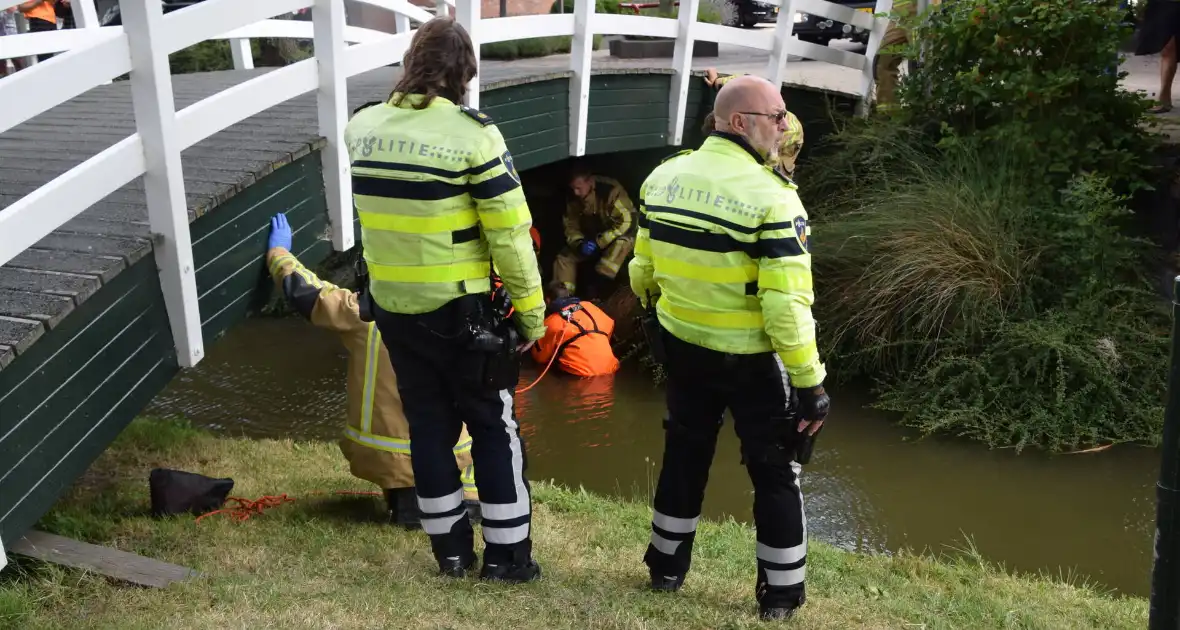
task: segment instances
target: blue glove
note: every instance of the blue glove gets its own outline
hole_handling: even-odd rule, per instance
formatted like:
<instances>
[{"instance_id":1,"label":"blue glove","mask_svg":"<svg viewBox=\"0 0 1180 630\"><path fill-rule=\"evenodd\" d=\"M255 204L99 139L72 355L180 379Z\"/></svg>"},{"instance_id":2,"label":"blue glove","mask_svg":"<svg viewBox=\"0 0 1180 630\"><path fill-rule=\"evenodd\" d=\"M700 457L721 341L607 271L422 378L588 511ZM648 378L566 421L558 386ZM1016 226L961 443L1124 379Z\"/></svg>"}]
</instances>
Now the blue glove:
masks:
<instances>
[{"instance_id":1,"label":"blue glove","mask_svg":"<svg viewBox=\"0 0 1180 630\"><path fill-rule=\"evenodd\" d=\"M579 251L582 257L587 257L593 256L598 250L598 246L594 240L587 239L582 242Z\"/></svg>"},{"instance_id":2,"label":"blue glove","mask_svg":"<svg viewBox=\"0 0 1180 630\"><path fill-rule=\"evenodd\" d=\"M290 250L292 246L292 232L284 213L278 213L271 219L271 229L268 242L268 249L280 247Z\"/></svg>"}]
</instances>

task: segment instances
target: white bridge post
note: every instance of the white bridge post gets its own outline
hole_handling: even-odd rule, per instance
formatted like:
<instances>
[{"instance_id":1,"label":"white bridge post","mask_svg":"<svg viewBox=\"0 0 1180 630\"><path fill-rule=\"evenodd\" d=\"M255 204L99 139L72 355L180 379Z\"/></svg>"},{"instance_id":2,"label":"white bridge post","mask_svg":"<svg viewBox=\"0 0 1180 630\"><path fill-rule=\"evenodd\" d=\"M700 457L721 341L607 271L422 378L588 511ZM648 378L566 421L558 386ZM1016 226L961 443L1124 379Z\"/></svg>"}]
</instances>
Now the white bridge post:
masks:
<instances>
[{"instance_id":1,"label":"white bridge post","mask_svg":"<svg viewBox=\"0 0 1180 630\"><path fill-rule=\"evenodd\" d=\"M481 15L481 0L456 0L455 7L455 19L468 33L472 41L477 65L477 73L468 84L468 89L465 105L475 109L479 108L480 87L479 68L481 61L480 51L481 47L479 30Z\"/></svg>"},{"instance_id":2,"label":"white bridge post","mask_svg":"<svg viewBox=\"0 0 1180 630\"><path fill-rule=\"evenodd\" d=\"M671 84L669 103L669 121L668 144L673 145L682 145L689 84L691 73L699 0L680 0L677 24L677 36L674 49L672 69L673 73Z\"/></svg>"},{"instance_id":3,"label":"white bridge post","mask_svg":"<svg viewBox=\"0 0 1180 630\"><path fill-rule=\"evenodd\" d=\"M254 69L254 63L251 43L248 38L231 38L229 42L233 62L233 66L235 70Z\"/></svg>"},{"instance_id":4,"label":"white bridge post","mask_svg":"<svg viewBox=\"0 0 1180 630\"><path fill-rule=\"evenodd\" d=\"M765 77L777 86L781 86L785 78L786 65L789 59L790 40L793 30L795 11L793 7L793 0L781 0L779 12L776 19L773 47L768 60L768 66L765 72Z\"/></svg>"},{"instance_id":5,"label":"white bridge post","mask_svg":"<svg viewBox=\"0 0 1180 630\"><path fill-rule=\"evenodd\" d=\"M96 28L100 27L99 21L95 7L94 0L73 0L70 5L71 13L73 17L76 28Z\"/></svg>"},{"instance_id":6,"label":"white bridge post","mask_svg":"<svg viewBox=\"0 0 1180 630\"><path fill-rule=\"evenodd\" d=\"M162 39L162 4L156 0L123 0L121 4L123 27L127 35L132 67L130 81L137 130L142 139L146 168L144 176L146 199L156 262L180 367L193 367L203 358L203 341L186 200L167 45Z\"/></svg>"},{"instance_id":7,"label":"white bridge post","mask_svg":"<svg viewBox=\"0 0 1180 630\"><path fill-rule=\"evenodd\" d=\"M889 25L889 19L885 17L875 17L864 55L865 61L861 79L861 99L857 107L857 113L862 116L867 116L871 108L871 104L874 98L875 77L874 73L875 61L885 34ZM890 13L892 9L893 0L877 0L874 11L877 15Z\"/></svg>"},{"instance_id":8,"label":"white bridge post","mask_svg":"<svg viewBox=\"0 0 1180 630\"><path fill-rule=\"evenodd\" d=\"M343 142L343 132L348 119L346 71L343 66L345 13L343 0L315 0L312 13L315 57L318 69L318 86L317 93L319 132L326 140L326 145L321 152L322 166L333 245L338 252L350 249L354 246L353 207L350 173L350 160Z\"/></svg>"},{"instance_id":9,"label":"white bridge post","mask_svg":"<svg viewBox=\"0 0 1180 630\"><path fill-rule=\"evenodd\" d=\"M571 45L570 68L573 74L570 81L569 94L569 108L570 114L569 127L570 155L575 157L584 155L586 150L591 71L594 31L591 24L595 14L595 0L576 0L574 10L574 32Z\"/></svg>"},{"instance_id":10,"label":"white bridge post","mask_svg":"<svg viewBox=\"0 0 1180 630\"><path fill-rule=\"evenodd\" d=\"M395 30L397 34L408 33L411 29L411 25L409 17L400 13L395 13Z\"/></svg>"}]
</instances>

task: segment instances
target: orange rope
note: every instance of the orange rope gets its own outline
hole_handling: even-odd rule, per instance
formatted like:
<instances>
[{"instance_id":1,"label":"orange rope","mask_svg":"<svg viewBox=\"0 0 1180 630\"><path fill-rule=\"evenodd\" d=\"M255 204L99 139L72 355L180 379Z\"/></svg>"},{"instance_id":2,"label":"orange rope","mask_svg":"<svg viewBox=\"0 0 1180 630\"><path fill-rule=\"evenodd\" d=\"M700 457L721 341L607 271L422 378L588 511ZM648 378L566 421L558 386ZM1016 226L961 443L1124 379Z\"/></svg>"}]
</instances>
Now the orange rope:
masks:
<instances>
[{"instance_id":1,"label":"orange rope","mask_svg":"<svg viewBox=\"0 0 1180 630\"><path fill-rule=\"evenodd\" d=\"M522 389L518 388L515 393L520 394L528 391L534 387L544 378L560 352L560 348L565 336L566 328L563 326L561 335L556 345L556 347L547 365L540 375L529 385Z\"/></svg>"},{"instance_id":2,"label":"orange rope","mask_svg":"<svg viewBox=\"0 0 1180 630\"><path fill-rule=\"evenodd\" d=\"M267 509L278 507L286 503L295 502L295 498L285 493L278 495L265 495L255 500L246 499L238 497L227 497L226 502L233 501L238 505L215 510L196 517L197 523L206 518L218 514L226 514L232 519L239 522L248 520L251 516L260 515ZM368 491L337 491L333 494L340 495L383 496L382 492ZM319 495L326 494L322 491L313 491L308 495Z\"/></svg>"}]
</instances>

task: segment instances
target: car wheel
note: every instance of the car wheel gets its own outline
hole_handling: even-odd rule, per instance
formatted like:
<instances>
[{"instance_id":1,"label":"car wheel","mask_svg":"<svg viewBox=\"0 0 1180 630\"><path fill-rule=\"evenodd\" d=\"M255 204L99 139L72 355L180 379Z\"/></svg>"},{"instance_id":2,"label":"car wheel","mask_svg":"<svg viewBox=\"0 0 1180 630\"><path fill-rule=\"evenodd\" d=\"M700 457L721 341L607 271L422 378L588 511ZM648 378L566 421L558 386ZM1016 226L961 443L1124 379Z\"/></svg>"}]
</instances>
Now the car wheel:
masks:
<instances>
[{"instance_id":1,"label":"car wheel","mask_svg":"<svg viewBox=\"0 0 1180 630\"><path fill-rule=\"evenodd\" d=\"M748 15L741 18L741 27L749 29L754 27L759 21L757 17L752 15Z\"/></svg>"}]
</instances>

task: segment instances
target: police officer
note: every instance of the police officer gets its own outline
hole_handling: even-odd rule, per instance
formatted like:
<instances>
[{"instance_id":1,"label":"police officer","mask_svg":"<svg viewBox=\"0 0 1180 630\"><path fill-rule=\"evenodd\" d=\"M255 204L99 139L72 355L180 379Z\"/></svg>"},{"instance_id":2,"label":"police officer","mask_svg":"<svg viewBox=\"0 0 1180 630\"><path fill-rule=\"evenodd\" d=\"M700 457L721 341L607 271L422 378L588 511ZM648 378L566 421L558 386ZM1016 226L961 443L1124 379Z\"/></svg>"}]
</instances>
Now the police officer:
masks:
<instances>
[{"instance_id":1,"label":"police officer","mask_svg":"<svg viewBox=\"0 0 1180 630\"><path fill-rule=\"evenodd\" d=\"M646 307L649 294L655 299L668 378L664 458L655 497L651 539L645 557L654 590L679 590L687 573L706 483L725 409L731 410L744 461L755 490L754 515L757 532L757 597L763 618L784 619L804 602L806 535L797 453L806 448L826 416L829 402L822 385L826 373L816 348L807 215L791 181L764 165L783 135L787 111L776 87L758 76L733 78L718 94L715 107L716 129L698 150L682 152L658 166L641 187L639 226L635 256L629 267L632 289Z\"/></svg>"},{"instance_id":2,"label":"police officer","mask_svg":"<svg viewBox=\"0 0 1180 630\"><path fill-rule=\"evenodd\" d=\"M418 28L403 61L404 73L388 101L362 109L349 122L344 133L352 164L354 201L360 218L373 314L396 372L413 444L411 455L422 523L442 574L460 578L476 567L472 531L463 506L463 488L451 452L465 421L473 441L472 454L478 477L485 547L481 578L519 583L540 577L540 568L531 557L530 490L524 475L524 455L513 403L521 353L544 334L541 282L530 240L531 218L511 156L498 129L485 114L459 105L477 68L470 35L450 17L438 17ZM498 317L492 303L491 258L516 309L511 320Z\"/></svg>"}]
</instances>

